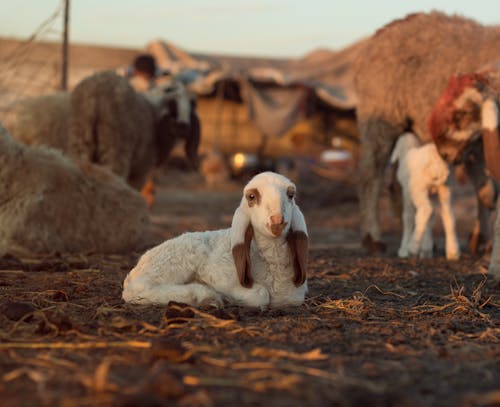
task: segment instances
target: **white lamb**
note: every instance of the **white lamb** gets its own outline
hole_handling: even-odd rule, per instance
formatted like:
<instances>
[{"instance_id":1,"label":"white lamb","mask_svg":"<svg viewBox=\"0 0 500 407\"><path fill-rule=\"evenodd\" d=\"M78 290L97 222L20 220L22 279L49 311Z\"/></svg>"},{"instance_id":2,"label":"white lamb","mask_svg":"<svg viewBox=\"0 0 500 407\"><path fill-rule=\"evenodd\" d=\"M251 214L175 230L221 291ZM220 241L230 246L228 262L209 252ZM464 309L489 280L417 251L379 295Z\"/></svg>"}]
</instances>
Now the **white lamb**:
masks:
<instances>
[{"instance_id":1,"label":"white lamb","mask_svg":"<svg viewBox=\"0 0 500 407\"><path fill-rule=\"evenodd\" d=\"M398 253L399 257L417 256L424 257L431 257L433 248L432 229L432 221L433 207L429 195L437 193L441 208L441 216L444 226L446 243L445 248L447 260L457 260L460 256L460 250L455 228L455 220L451 205L451 191L449 185L449 167L440 156L434 143L421 145L419 139L413 133L405 133L398 139L391 156L391 164L398 164L397 171L397 178L402 187L403 195L403 235Z\"/></svg>"},{"instance_id":2,"label":"white lamb","mask_svg":"<svg viewBox=\"0 0 500 407\"><path fill-rule=\"evenodd\" d=\"M196 306L210 304L220 305L223 298L234 304L256 307L299 305L303 302L307 290L306 273L308 257L308 236L304 216L295 202L296 186L284 176L269 171L257 175L245 186L240 204L234 214L231 228L222 230L186 233L163 243L146 252L124 280L123 299L127 302L141 304L166 304L171 300Z\"/></svg>"}]
</instances>

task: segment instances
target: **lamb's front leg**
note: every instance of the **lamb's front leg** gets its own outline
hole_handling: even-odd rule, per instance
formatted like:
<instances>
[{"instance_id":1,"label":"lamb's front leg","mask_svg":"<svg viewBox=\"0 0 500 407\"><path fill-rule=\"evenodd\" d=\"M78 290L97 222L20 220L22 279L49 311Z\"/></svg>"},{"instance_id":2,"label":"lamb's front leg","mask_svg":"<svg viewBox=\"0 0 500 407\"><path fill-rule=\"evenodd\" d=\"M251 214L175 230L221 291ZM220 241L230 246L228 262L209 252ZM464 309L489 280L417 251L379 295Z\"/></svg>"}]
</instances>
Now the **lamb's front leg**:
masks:
<instances>
[{"instance_id":1,"label":"lamb's front leg","mask_svg":"<svg viewBox=\"0 0 500 407\"><path fill-rule=\"evenodd\" d=\"M414 232L415 214L415 210L409 194L406 187L403 187L403 210L402 217L403 229L403 233L400 247L398 251L398 256L402 258L408 257L410 253L410 244L412 240L412 236Z\"/></svg>"},{"instance_id":2,"label":"lamb's front leg","mask_svg":"<svg viewBox=\"0 0 500 407\"><path fill-rule=\"evenodd\" d=\"M434 215L432 214L428 222L423 235L422 238L419 253L419 258L432 258L434 242L433 243L432 228Z\"/></svg>"},{"instance_id":3,"label":"lamb's front leg","mask_svg":"<svg viewBox=\"0 0 500 407\"><path fill-rule=\"evenodd\" d=\"M438 193L441 209L441 215L445 232L446 246L445 250L446 252L446 258L449 260L458 260L460 257L460 249L455 227L455 217L452 209L451 196L451 189L446 185L442 185L438 187Z\"/></svg>"},{"instance_id":4,"label":"lamb's front leg","mask_svg":"<svg viewBox=\"0 0 500 407\"><path fill-rule=\"evenodd\" d=\"M255 282L251 288L246 288L242 286L237 279L235 280L229 280L221 281L214 284L214 289L226 297L232 302L239 305L264 309L268 307L270 303L270 295L268 290L260 284L256 283Z\"/></svg>"},{"instance_id":5,"label":"lamb's front leg","mask_svg":"<svg viewBox=\"0 0 500 407\"><path fill-rule=\"evenodd\" d=\"M479 156L472 159L467 159L465 163L466 172L474 187L476 193L477 207L477 216L473 231L469 239L468 246L471 253L476 255L487 251L491 241L490 226L491 212L495 209L496 193L496 185L490 177L485 167L484 159L482 149Z\"/></svg>"},{"instance_id":6,"label":"lamb's front leg","mask_svg":"<svg viewBox=\"0 0 500 407\"><path fill-rule=\"evenodd\" d=\"M433 208L429 198L427 189L423 189L418 191L412 191L412 196L414 204L416 208L415 223L415 228L410 246L410 251L411 255L416 256L420 253L421 241L432 215Z\"/></svg>"},{"instance_id":7,"label":"lamb's front leg","mask_svg":"<svg viewBox=\"0 0 500 407\"><path fill-rule=\"evenodd\" d=\"M232 303L244 306L260 308L263 309L268 307L270 302L270 295L267 289L261 284L254 282L251 288L243 287L240 283L232 258L227 259L219 259L219 263L217 273L209 273L203 275L203 280L216 291L226 298Z\"/></svg>"}]
</instances>

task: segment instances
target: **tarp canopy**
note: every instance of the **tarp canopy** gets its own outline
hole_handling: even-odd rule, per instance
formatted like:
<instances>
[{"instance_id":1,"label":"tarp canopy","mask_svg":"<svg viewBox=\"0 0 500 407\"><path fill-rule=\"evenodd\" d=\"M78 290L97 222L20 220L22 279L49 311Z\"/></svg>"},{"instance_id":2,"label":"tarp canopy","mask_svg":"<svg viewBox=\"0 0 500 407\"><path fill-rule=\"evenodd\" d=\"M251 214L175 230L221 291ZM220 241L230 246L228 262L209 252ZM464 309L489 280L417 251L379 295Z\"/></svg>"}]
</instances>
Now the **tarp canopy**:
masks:
<instances>
[{"instance_id":1,"label":"tarp canopy","mask_svg":"<svg viewBox=\"0 0 500 407\"><path fill-rule=\"evenodd\" d=\"M263 134L267 136L278 137L285 133L294 126L300 116L301 108L304 104L306 95L306 90L302 88L298 88L292 89L279 87L259 89L248 82L245 87L246 101L249 112L249 116Z\"/></svg>"},{"instance_id":2,"label":"tarp canopy","mask_svg":"<svg viewBox=\"0 0 500 407\"><path fill-rule=\"evenodd\" d=\"M358 101L354 89L352 65L364 43L360 41L340 51L318 50L310 53L300 59L251 58L190 54L165 41L154 41L147 46L147 50L154 55L160 68L169 71L186 84L191 91L201 96L214 95L218 84L225 81L237 82L243 101L247 104L250 117L264 134L271 136L280 136L293 126L299 117L300 106L305 96L313 94L327 106L333 109L344 110L354 110Z\"/></svg>"},{"instance_id":3,"label":"tarp canopy","mask_svg":"<svg viewBox=\"0 0 500 407\"><path fill-rule=\"evenodd\" d=\"M203 60L197 59L169 42L163 41L152 41L146 46L146 50L155 57L158 67L166 71L172 72L174 74L178 74L184 71L188 71L193 70L203 72L209 70L211 67L209 63Z\"/></svg>"}]
</instances>

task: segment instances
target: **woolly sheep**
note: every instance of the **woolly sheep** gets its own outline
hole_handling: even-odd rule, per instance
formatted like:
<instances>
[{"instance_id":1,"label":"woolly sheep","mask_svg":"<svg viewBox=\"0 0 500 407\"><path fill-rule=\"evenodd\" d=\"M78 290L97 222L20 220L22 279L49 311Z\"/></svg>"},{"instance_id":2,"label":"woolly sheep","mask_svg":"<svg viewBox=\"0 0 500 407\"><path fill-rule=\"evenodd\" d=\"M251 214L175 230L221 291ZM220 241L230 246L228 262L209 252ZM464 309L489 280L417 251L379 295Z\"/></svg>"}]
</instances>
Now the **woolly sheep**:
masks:
<instances>
[{"instance_id":1,"label":"woolly sheep","mask_svg":"<svg viewBox=\"0 0 500 407\"><path fill-rule=\"evenodd\" d=\"M296 186L282 175L270 172L257 174L244 188L242 199L234 214L231 228L222 230L187 233L156 246L143 255L124 281L123 298L126 302L141 304L166 304L170 301L178 301L196 306L204 304L220 304L223 297L233 303L253 307L298 305L303 302L307 290L306 273L308 257L308 236L304 216L295 202Z\"/></svg>"},{"instance_id":2,"label":"woolly sheep","mask_svg":"<svg viewBox=\"0 0 500 407\"><path fill-rule=\"evenodd\" d=\"M7 129L20 141L27 145L44 145L56 148L64 152L67 148L67 144L70 112L70 96L68 92L57 93L31 98L21 101L16 108L15 120L11 125L7 125Z\"/></svg>"},{"instance_id":3,"label":"woolly sheep","mask_svg":"<svg viewBox=\"0 0 500 407\"><path fill-rule=\"evenodd\" d=\"M79 164L62 155L59 151L45 147L29 147L16 141L1 125L0 127L0 253L20 253L18 254L65 252L87 252L116 253L143 249L149 232L149 223L147 209L142 197L119 178L104 168L87 163Z\"/></svg>"},{"instance_id":4,"label":"woolly sheep","mask_svg":"<svg viewBox=\"0 0 500 407\"><path fill-rule=\"evenodd\" d=\"M500 150L500 121L499 117L500 103L500 69L497 68L476 73L466 73L452 77L443 93L436 103L429 118L429 129L440 153L450 161L453 161L470 154L471 145L477 144L478 140L484 145L483 152L480 156L481 160L477 160L479 166L486 166L497 182L500 181L500 164L499 160ZM494 240L489 269L494 278L500 281L500 217L497 213L494 231ZM483 196L483 200L488 200L493 208L497 195L497 184L483 177L483 187L479 190Z\"/></svg>"},{"instance_id":5,"label":"woolly sheep","mask_svg":"<svg viewBox=\"0 0 500 407\"><path fill-rule=\"evenodd\" d=\"M370 250L381 251L386 247L381 241L380 225L378 216L380 191L383 184L383 176L393 145L400 134L411 128L423 142L431 141L426 122L432 107L452 74L460 72L472 72L489 61L497 58L500 53L500 27L488 27L459 16L448 16L438 12L412 14L403 19L394 21L381 29L368 40L354 66L356 91L358 99L357 110L363 153L359 166L359 194L361 218L361 234L364 246ZM489 212L479 205L479 216L489 217ZM486 237L488 231L481 231Z\"/></svg>"},{"instance_id":6,"label":"woolly sheep","mask_svg":"<svg viewBox=\"0 0 500 407\"><path fill-rule=\"evenodd\" d=\"M83 79L71 93L62 93L44 96L22 103L18 115L18 119L12 129L14 136L29 145L46 145L57 148L71 157L106 166L138 190L143 186L153 167L160 166L168 156L178 140L186 139L186 154L193 167L197 166L197 153L200 137L200 123L193 104L189 99L183 85L178 83L171 87L164 88L141 94L135 91L125 78L120 77L112 72L100 72Z\"/></svg>"},{"instance_id":7,"label":"woolly sheep","mask_svg":"<svg viewBox=\"0 0 500 407\"><path fill-rule=\"evenodd\" d=\"M422 257L432 257L433 244L432 233L432 203L430 199L430 194L437 193L441 207L441 215L445 231L446 245L446 258L450 260L457 260L460 256L460 250L455 228L455 220L451 204L451 190L448 183L449 177L449 168L447 163L442 159L433 143L421 145L419 139L412 133L404 133L398 140L392 153L390 161L392 165L397 165L397 178L402 187L403 195L403 235L398 253L399 257L417 256Z\"/></svg>"}]
</instances>

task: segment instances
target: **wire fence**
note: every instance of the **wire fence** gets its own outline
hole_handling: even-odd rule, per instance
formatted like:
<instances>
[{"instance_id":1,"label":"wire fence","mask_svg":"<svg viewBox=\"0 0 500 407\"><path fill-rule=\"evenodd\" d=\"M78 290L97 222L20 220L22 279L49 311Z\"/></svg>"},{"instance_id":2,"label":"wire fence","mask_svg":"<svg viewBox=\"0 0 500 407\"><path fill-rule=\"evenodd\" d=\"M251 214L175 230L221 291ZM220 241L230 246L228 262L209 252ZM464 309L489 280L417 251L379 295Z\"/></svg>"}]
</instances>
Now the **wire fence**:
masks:
<instances>
[{"instance_id":1,"label":"wire fence","mask_svg":"<svg viewBox=\"0 0 500 407\"><path fill-rule=\"evenodd\" d=\"M62 0L57 7L34 31L26 40L18 41L3 39L0 43L0 121L8 126L15 112L15 108L21 100L31 97L56 91L59 87L61 74L61 47L51 43L61 43L64 4Z\"/></svg>"}]
</instances>

